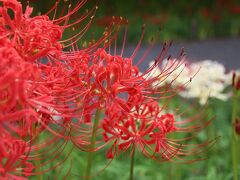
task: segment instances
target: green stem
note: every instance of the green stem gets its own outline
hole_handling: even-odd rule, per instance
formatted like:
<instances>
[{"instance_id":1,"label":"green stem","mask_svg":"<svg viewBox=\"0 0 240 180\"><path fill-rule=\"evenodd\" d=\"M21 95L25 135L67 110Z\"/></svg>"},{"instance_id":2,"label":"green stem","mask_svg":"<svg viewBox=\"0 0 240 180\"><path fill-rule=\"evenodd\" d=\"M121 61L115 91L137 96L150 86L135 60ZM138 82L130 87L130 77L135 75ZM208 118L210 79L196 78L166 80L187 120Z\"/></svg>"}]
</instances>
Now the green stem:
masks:
<instances>
[{"instance_id":1,"label":"green stem","mask_svg":"<svg viewBox=\"0 0 240 180\"><path fill-rule=\"evenodd\" d=\"M233 99L232 102L233 100L232 111L232 126L233 124L232 131L232 162L233 174L233 178L234 180L238 180L238 157L239 159L238 154L238 139L237 135L235 131L234 125L236 122L237 115L238 99L238 95L240 95L236 92L238 91L234 91L233 95Z\"/></svg>"},{"instance_id":2,"label":"green stem","mask_svg":"<svg viewBox=\"0 0 240 180\"><path fill-rule=\"evenodd\" d=\"M97 109L95 116L93 127L91 140L90 149L91 150L93 150L95 148L96 138L96 134L100 118L100 111L101 110ZM94 152L89 152L88 155L88 159L86 171L85 176L86 174L86 178L90 178L91 172L92 163L94 154Z\"/></svg>"},{"instance_id":3,"label":"green stem","mask_svg":"<svg viewBox=\"0 0 240 180\"><path fill-rule=\"evenodd\" d=\"M35 160L34 163L36 167L35 171L38 173L40 173L36 175L36 179L39 180L43 180L43 174L40 172L42 172L41 165L41 160ZM39 143L40 141L40 134L37 134L37 132L34 132L38 135L37 136L35 140L36 143ZM37 125L35 129L37 130Z\"/></svg>"},{"instance_id":4,"label":"green stem","mask_svg":"<svg viewBox=\"0 0 240 180\"><path fill-rule=\"evenodd\" d=\"M135 149L134 147L131 159L130 171L130 175L129 180L133 180L134 178L134 168L135 154Z\"/></svg>"},{"instance_id":5,"label":"green stem","mask_svg":"<svg viewBox=\"0 0 240 180\"><path fill-rule=\"evenodd\" d=\"M40 160L36 160L35 162L36 168L36 172L40 173L35 176L37 176L37 180L43 180L43 174L38 172L41 172L41 164Z\"/></svg>"},{"instance_id":6,"label":"green stem","mask_svg":"<svg viewBox=\"0 0 240 180\"><path fill-rule=\"evenodd\" d=\"M168 179L169 179L173 180L171 179L177 180L181 179L181 175L182 171L179 166L173 163L169 163L168 166L169 170L168 171ZM179 138L177 134L175 133L171 134L168 135L169 139L177 139Z\"/></svg>"}]
</instances>

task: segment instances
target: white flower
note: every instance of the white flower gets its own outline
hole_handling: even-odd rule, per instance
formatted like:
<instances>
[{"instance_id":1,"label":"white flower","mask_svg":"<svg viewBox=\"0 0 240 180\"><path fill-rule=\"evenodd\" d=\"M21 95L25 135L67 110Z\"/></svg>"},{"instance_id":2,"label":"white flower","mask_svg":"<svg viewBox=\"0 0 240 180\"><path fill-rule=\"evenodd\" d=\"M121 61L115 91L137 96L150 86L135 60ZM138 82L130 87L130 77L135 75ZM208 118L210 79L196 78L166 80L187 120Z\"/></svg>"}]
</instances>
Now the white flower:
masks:
<instances>
[{"instance_id":1,"label":"white flower","mask_svg":"<svg viewBox=\"0 0 240 180\"><path fill-rule=\"evenodd\" d=\"M231 84L231 73L227 74L225 73L225 69L223 65L217 62L208 60L207 60L191 64L191 73L199 71L198 72L192 80L192 82L186 88L185 92L182 92L181 95L188 98L199 98L199 101L201 105L205 104L210 96L211 97L217 98L222 100L226 100L229 96L229 94L223 92L226 87Z\"/></svg>"},{"instance_id":2,"label":"white flower","mask_svg":"<svg viewBox=\"0 0 240 180\"><path fill-rule=\"evenodd\" d=\"M153 71L151 71L148 75L152 77L156 77L160 80L153 85L155 86L161 86L168 83L175 87L184 87L182 91L181 90L179 94L183 97L188 98L198 98L201 105L205 104L209 97L217 98L223 100L227 100L231 96L227 93L224 93L225 88L231 84L232 80L232 73L226 73L223 65L215 61L207 60L190 64L185 61L179 61L175 59L170 59L172 60L167 60L163 61L162 67L155 67ZM155 63L151 62L150 65L151 66ZM188 85L188 83L191 78L191 81Z\"/></svg>"}]
</instances>

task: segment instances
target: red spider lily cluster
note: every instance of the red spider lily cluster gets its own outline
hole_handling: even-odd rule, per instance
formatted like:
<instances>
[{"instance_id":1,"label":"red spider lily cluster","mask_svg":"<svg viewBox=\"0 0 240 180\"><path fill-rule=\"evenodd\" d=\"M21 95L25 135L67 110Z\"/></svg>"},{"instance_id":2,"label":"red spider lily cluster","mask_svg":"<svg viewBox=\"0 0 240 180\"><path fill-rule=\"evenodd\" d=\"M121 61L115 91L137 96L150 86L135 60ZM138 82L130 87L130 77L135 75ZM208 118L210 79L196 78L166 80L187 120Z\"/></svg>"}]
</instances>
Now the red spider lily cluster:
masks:
<instances>
[{"instance_id":1,"label":"red spider lily cluster","mask_svg":"<svg viewBox=\"0 0 240 180\"><path fill-rule=\"evenodd\" d=\"M59 157L67 142L71 143L80 149L90 152L105 148L107 158L111 159L120 154L128 151L131 155L136 148L147 157L159 161L183 160L188 157L201 153L206 150L210 142L206 142L196 145L182 144L195 136L188 134L191 132L195 133L208 125L211 120L205 121L204 111L192 117L184 116L187 111L173 110L168 112L168 105L178 89L172 88L170 83L154 89L154 84L159 83L165 79L176 69L182 65L183 61L176 61L173 68L166 65L156 77L150 79L150 74L155 71L167 54L169 46L165 45L152 66L143 73L139 71L138 65L145 59L149 52L148 50L135 66L133 61L139 48L141 41L129 58L123 57L124 46L118 55L115 48L113 54L108 51L117 34L111 24L102 38L93 44L83 49L77 48L77 43L90 25L96 8L85 13L72 23L70 19L87 1L80 1L73 7L69 7L65 15L63 10L57 18L57 2L46 15L31 16L32 8L28 6L23 12L22 4L16 0L0 0L1 4L0 11L0 139L0 179L24 179L28 177L49 171L62 163L56 162L53 167L41 171L38 169L55 160ZM89 17L86 27L73 35L70 39L62 40L63 31L78 24ZM178 139L171 137L171 133L186 133ZM51 132L51 136L44 136L44 140L39 140L42 133ZM47 15L52 13L55 14L51 20ZM71 51L63 51L67 47L71 47ZM47 62L43 63L43 57ZM93 135L95 140L93 146Z\"/></svg>"}]
</instances>

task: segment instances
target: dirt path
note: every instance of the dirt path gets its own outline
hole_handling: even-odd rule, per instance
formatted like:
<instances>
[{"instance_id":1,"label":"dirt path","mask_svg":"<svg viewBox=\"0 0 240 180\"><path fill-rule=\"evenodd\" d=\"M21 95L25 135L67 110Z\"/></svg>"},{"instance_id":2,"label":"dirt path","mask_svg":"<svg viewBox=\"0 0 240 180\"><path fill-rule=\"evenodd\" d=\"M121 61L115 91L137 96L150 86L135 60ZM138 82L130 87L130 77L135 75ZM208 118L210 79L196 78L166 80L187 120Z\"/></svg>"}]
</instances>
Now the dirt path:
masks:
<instances>
[{"instance_id":1,"label":"dirt path","mask_svg":"<svg viewBox=\"0 0 240 180\"><path fill-rule=\"evenodd\" d=\"M186 54L190 61L196 61L209 59L210 60L218 61L224 65L228 69L240 69L240 38L233 38L231 39L225 39L209 40L205 41L191 42L173 43L173 44L169 52L170 55L176 56L181 48L182 47L184 47ZM142 63L140 69L142 70L146 68L147 67L150 60L154 59L161 49L160 45L153 48L152 51L148 57L147 60ZM129 56L134 49L134 46L128 46L125 51L125 55ZM138 56L137 54L137 59L141 56L146 49L148 47L144 46L139 50Z\"/></svg>"}]
</instances>

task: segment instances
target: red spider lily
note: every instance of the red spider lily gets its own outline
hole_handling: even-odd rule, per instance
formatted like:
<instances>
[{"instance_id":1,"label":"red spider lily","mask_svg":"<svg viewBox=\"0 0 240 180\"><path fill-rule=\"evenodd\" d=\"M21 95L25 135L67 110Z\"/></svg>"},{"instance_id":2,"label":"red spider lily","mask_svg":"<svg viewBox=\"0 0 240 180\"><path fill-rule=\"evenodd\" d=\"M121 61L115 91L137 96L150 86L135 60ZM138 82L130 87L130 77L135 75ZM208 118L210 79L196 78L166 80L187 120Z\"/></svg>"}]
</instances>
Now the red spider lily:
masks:
<instances>
[{"instance_id":1,"label":"red spider lily","mask_svg":"<svg viewBox=\"0 0 240 180\"><path fill-rule=\"evenodd\" d=\"M45 129L50 129L48 127L49 123L56 124L56 122L53 118L55 113L52 109L48 107L50 101L55 97L56 93L50 93L53 83L60 80L55 77L54 82L50 82L46 77L46 70L36 63L30 61L31 57L36 62L36 58L43 55L32 56L31 53L26 55L21 54L25 50L19 50L19 48L26 47L27 44L18 44L17 36L23 34L24 36L18 38L26 38L30 37L25 35L26 31L17 33L10 30L10 25L0 25L1 29L0 50L0 120L0 129L5 131L1 137L1 142L4 142L1 148L0 152L4 154L4 157L1 157L1 177L7 177L11 179L24 179L21 174L32 175L32 170L31 163L26 161L29 160L29 156L26 156L27 150L32 153L30 146L33 142L36 136ZM1 22L3 23L7 22L12 24L12 28L16 26L20 16L19 11L20 4L16 1L3 1L4 7L1 7ZM16 11L15 17L13 20L7 21L9 17L5 14L8 8ZM59 130L58 135L62 137L62 125L60 128L56 128L55 131ZM34 143L33 148L41 147L38 143ZM29 52L33 50L33 48L30 44L29 48ZM9 149L9 154L5 154L6 149ZM38 28L43 29L41 22ZM55 104L56 100L50 104ZM5 141L10 143L9 145L5 143ZM22 26L18 31L21 31ZM20 145L24 145L21 148Z\"/></svg>"},{"instance_id":2,"label":"red spider lily","mask_svg":"<svg viewBox=\"0 0 240 180\"><path fill-rule=\"evenodd\" d=\"M0 55L1 59L0 66L0 76L1 74L0 83L0 98L0 113L1 111L0 119L11 129L15 132L22 135L29 133L31 134L30 130L31 130L32 124L37 122L40 116L36 110L37 106L34 107L30 105L31 99L37 98L33 91L37 88L35 81L39 80L41 75L40 70L34 65L23 60L20 56L15 49L10 46L0 47ZM21 124L21 128L16 125L20 122L25 122Z\"/></svg>"},{"instance_id":3,"label":"red spider lily","mask_svg":"<svg viewBox=\"0 0 240 180\"><path fill-rule=\"evenodd\" d=\"M112 56L106 53L103 49L99 49L94 55L93 59L91 63L92 63L88 68L88 72L85 71L86 75L85 83L87 83L87 88L89 88L87 93L85 97L84 107L85 111L91 113L94 109L99 108L106 108L106 106L112 103L116 103L126 109L128 107L122 106L124 101L120 94L124 94L128 95L129 94L136 93L140 87L133 87L131 83L127 84L132 78L138 74L138 71L136 67L132 66L130 59L124 59L119 56Z\"/></svg>"},{"instance_id":4,"label":"red spider lily","mask_svg":"<svg viewBox=\"0 0 240 180\"><path fill-rule=\"evenodd\" d=\"M81 7L87 2L85 1L78 1L74 8L72 10L70 4L66 14L60 12L61 17L57 18L56 15L57 14L59 1L58 0L46 15L41 15L33 17L29 17L32 13L33 8L27 6L24 13L21 3L16 0L6 1L8 0L0 0L4 4L0 9L0 33L1 37L5 37L10 41L12 45L18 52L24 60L29 61L35 61L41 57L45 57L48 55L60 55L64 44L64 47L68 47L71 46L80 40L89 27L92 21L92 17L86 27L75 34L69 39L61 40L63 32L67 29L79 24L88 17L91 17L95 14L96 8L94 8L90 11L88 13L84 14L77 20L73 22L70 21L72 16L76 14ZM103 37L92 46L92 48L102 43L108 37ZM51 21L47 15L53 13L53 18ZM9 14L9 10L13 12L13 17Z\"/></svg>"},{"instance_id":5,"label":"red spider lily","mask_svg":"<svg viewBox=\"0 0 240 180\"><path fill-rule=\"evenodd\" d=\"M184 141L191 138L185 138L177 140L167 138L168 134L174 132L178 133L183 131L187 134L201 129L207 126L211 121L203 122L202 117L198 115L182 122L176 122L175 117L171 114L162 112L167 108L169 102L188 82L179 87L171 88L171 83L162 85L159 89L154 88L157 84L161 84L171 73L181 66L183 62L177 60L170 62L171 66L167 65L162 68L158 75L151 77L151 73L157 69L167 55L169 46L165 44L162 50L157 57L153 65L143 73L139 73L138 65L146 58L150 51L148 49L136 65L133 65L133 61L141 44L141 39L132 55L128 58L123 58L124 44L120 55L117 55L115 46L114 55L107 53L104 49L100 49L91 56L80 56L75 52L79 65L75 63L76 67L84 67L83 71L78 70L78 81L81 81L82 87L79 91L84 97L80 104L83 108L83 113L84 121L81 126L74 124L72 131L73 136L72 140L75 145L86 151L96 151L110 143L112 143L107 156L111 158L123 151L124 152L130 149L138 148L143 154L156 160L159 160L159 156L170 161L172 157L182 160L182 156L189 156L200 153L202 147L202 151L206 150L208 142L194 146L191 149L189 145L184 145L179 141ZM94 126L92 122L94 112L101 110L106 117L102 121L96 132L98 139L95 147L89 147ZM160 108L156 100L165 100L167 101ZM184 52L181 52L179 58L181 60ZM103 131L103 139L101 139L101 132ZM143 108L145 114L140 113ZM185 124L190 126L182 128ZM125 43L126 33L123 39ZM177 80L173 78L172 82Z\"/></svg>"},{"instance_id":6,"label":"red spider lily","mask_svg":"<svg viewBox=\"0 0 240 180\"><path fill-rule=\"evenodd\" d=\"M65 98L73 91L67 91L66 77L71 73L67 68L69 68L63 63L59 62L59 59L51 59L51 61L57 61L54 64L51 62L45 65L37 62L38 58L44 56L54 53L61 53L61 47L58 41L61 38L62 28L58 25L53 24L46 15L29 18L33 8L27 7L25 13L22 12L22 6L18 1L14 0L8 1L2 0L3 6L0 10L1 19L1 34L0 45L3 46L0 51L2 60L0 66L2 67L0 72L2 76L1 81L1 110L6 113L11 110L31 109L27 112L37 112L37 114L46 113L51 114L65 112L69 105L65 105L72 99ZM69 12L71 14L82 6L78 5L74 10ZM11 17L8 10L12 10L15 16ZM51 107L56 111L52 112ZM74 110L69 110L70 114ZM69 15L64 18L69 18Z\"/></svg>"},{"instance_id":7,"label":"red spider lily","mask_svg":"<svg viewBox=\"0 0 240 180\"><path fill-rule=\"evenodd\" d=\"M174 117L170 114L166 114L160 115L161 112L157 102L151 101L148 103L134 106L135 110L128 114L115 107L110 108L106 118L102 122L102 127L104 131L103 135L105 142L113 141L113 144L110 148L107 155L108 158L113 158L115 154L119 154L122 150L124 152L131 148L132 149L139 148L145 155L149 157L154 156L154 154L162 153L163 156L170 158L177 150L167 148L166 141L166 134L175 131L174 122Z\"/></svg>"},{"instance_id":8,"label":"red spider lily","mask_svg":"<svg viewBox=\"0 0 240 180\"><path fill-rule=\"evenodd\" d=\"M145 96L151 95L153 91L152 88L152 84L158 82L160 77L161 78L167 77L175 68L179 68L177 64L173 62L174 68L163 69L163 71L157 76L153 78L148 78L149 74L153 71L162 60L164 58L160 55L153 66L143 74L140 74L137 66L133 64L133 57L127 58L123 58L122 55L111 55L107 53L104 49L98 49L93 55L92 57L82 54L77 54L71 66L77 78L74 78L78 83L82 85L82 89L79 90L80 92L84 92L84 99L83 99L85 122L90 122L90 118L93 111L98 108L104 109L114 103L116 104L126 111L130 111L132 106L136 105L137 101ZM163 55L164 57L165 50L163 50ZM71 78L71 82L73 82L73 78ZM127 101L127 99L131 99L131 101ZM162 93L166 91L164 90ZM169 89L169 93L171 92Z\"/></svg>"},{"instance_id":9,"label":"red spider lily","mask_svg":"<svg viewBox=\"0 0 240 180\"><path fill-rule=\"evenodd\" d=\"M1 58L0 67L0 128L2 133L0 137L0 141L3 143L0 149L0 153L3 153L3 157L1 157L1 177L8 177L12 179L24 179L21 175L30 175L34 174L30 171L35 168L31 166L31 162L26 162L30 159L28 155L32 153L32 149L36 149L38 147L43 147L36 143L35 140L36 136L45 129L48 129L49 123L56 124L53 118L54 113L51 109L43 110L43 104L48 102L52 99L43 92L42 88L47 87L40 84L44 79L41 78L41 70L37 68L37 66L22 59L16 50L8 44L4 47L0 47L0 56ZM63 135L61 127L55 129L60 131L57 133L62 137L61 132ZM33 142L34 146L30 147ZM37 101L37 104L32 103Z\"/></svg>"},{"instance_id":10,"label":"red spider lily","mask_svg":"<svg viewBox=\"0 0 240 180\"><path fill-rule=\"evenodd\" d=\"M4 136L0 138L2 142L6 140L13 144L16 142L21 142L26 145L26 150L29 150L28 155L24 155L28 152L20 153L19 151L19 157L11 153L8 157L3 157L2 163L7 162L1 175L10 177L22 179L13 174L20 174L32 175L37 173L30 172L30 169L35 169L35 167L30 167L31 162L39 159L45 163L41 166L48 164L57 158L61 154L62 150L60 147L64 147L67 141L62 141L65 143L59 143L58 139L62 139L68 136L66 132L68 130L68 126L61 122L58 122L53 116L60 113L66 113L66 109L69 109L69 114L73 111L71 108L62 105L56 106L56 102L61 103L60 98L56 99L56 96L61 94L52 91L57 89L53 86L54 82L50 82L42 75L44 68L39 68L34 64L23 60L14 48L5 46L7 47L0 47L0 55L1 59L0 66L0 72L1 76L0 81L0 128ZM56 136L47 139L46 142L53 144L57 143L58 145L46 152L54 152L50 159L47 155L37 152L43 149L46 149L47 143L34 142L37 137L44 130L49 131ZM60 115L68 123L67 117L71 115ZM59 112L50 107L47 105L53 105ZM4 153L4 149L0 149L0 153ZM7 145L6 148L11 149ZM61 161L55 164L60 164ZM9 140L12 138L13 142ZM6 133L9 135L4 135Z\"/></svg>"},{"instance_id":11,"label":"red spider lily","mask_svg":"<svg viewBox=\"0 0 240 180\"><path fill-rule=\"evenodd\" d=\"M29 153L29 148L26 142L23 141L23 140L12 137L12 135L7 132L1 127L0 126L1 131L0 140L0 174L1 178L12 179L26 179L27 176L32 172L33 166L29 161L28 163L27 157Z\"/></svg>"},{"instance_id":12,"label":"red spider lily","mask_svg":"<svg viewBox=\"0 0 240 180\"><path fill-rule=\"evenodd\" d=\"M206 147L200 148L202 145L193 145L190 149L189 146L191 145L182 145L189 138L177 139L168 137L173 133L187 133L191 131L196 131L200 129L209 124L209 122L202 124L195 125L187 127L183 127L192 122L197 121L195 118L180 122L177 121L178 115L174 118L173 114L167 113L167 114L161 109L156 101L151 100L147 103L140 104L135 106L131 113L127 113L118 108L113 106L108 109L106 118L102 122L103 136L104 140L108 145L111 141L111 145L107 153L107 158L114 158L114 156L126 151L130 150L131 155L136 148L140 151L147 157L151 158L158 161L172 161L172 159L177 159L183 161L183 156L192 156L203 152L201 151Z\"/></svg>"},{"instance_id":13,"label":"red spider lily","mask_svg":"<svg viewBox=\"0 0 240 180\"><path fill-rule=\"evenodd\" d=\"M0 68L1 68L0 72L1 76L0 80L1 88L2 101L0 109L6 112L10 110L14 107L16 106L18 99L20 103L19 105L21 105L26 101L27 91L31 89L27 84L25 80L36 79L38 75L38 69L30 64L25 62L24 61L19 55L15 49L10 46L5 46L7 47L0 47L0 55L1 59Z\"/></svg>"},{"instance_id":14,"label":"red spider lily","mask_svg":"<svg viewBox=\"0 0 240 180\"><path fill-rule=\"evenodd\" d=\"M59 42L62 35L62 32L59 25L54 25L52 21L49 20L48 16L38 16L31 18L30 16L32 12L32 8L27 5L25 13L23 13L22 6L18 1L14 0L9 1L1 0L3 4L0 10L1 24L0 30L1 36L5 36L10 40L12 45L18 52L24 60L29 61L35 61L37 58L45 56L49 54L55 54L54 50L55 51L61 50L61 46ZM13 18L8 13L10 9L14 14Z\"/></svg>"},{"instance_id":15,"label":"red spider lily","mask_svg":"<svg viewBox=\"0 0 240 180\"><path fill-rule=\"evenodd\" d=\"M86 73L86 77L82 79L85 85L84 92L86 92L83 101L83 115L86 122L90 123L90 129L86 129L84 124L82 127L74 126L79 130L73 130L74 134L77 132L81 134L72 138L74 144L86 151L96 151L110 143L112 144L107 154L107 158L113 158L114 156L131 149L131 153L137 147L144 155L158 161L160 157L166 160L171 160L171 158L183 160L182 156L192 156L201 153L207 149L209 142L198 145L184 145L181 143L193 137L178 139L171 139L167 137L171 132L180 133L185 133L194 132L204 128L208 125L210 121L204 122L203 114L194 116L181 122L177 122L173 114L164 112L170 100L176 95L176 91L181 89L171 87L171 83L156 90L153 85L165 79L176 69L181 66L181 62L177 61L171 62L172 66L165 66L159 74L152 78L148 77L162 61L166 49L164 48L157 59L155 64L151 67L143 74L139 73L138 67L133 65L133 57L129 58L124 58L120 55L109 55L104 49L99 49L93 56L86 59L87 63L80 63L87 67L81 74ZM92 135L91 119L93 118L93 114L97 109L101 109L105 117L96 131L98 138L96 145L93 149L89 149L90 140ZM168 100L161 107L153 98L157 100ZM100 135L103 130L103 139L100 138Z\"/></svg>"},{"instance_id":16,"label":"red spider lily","mask_svg":"<svg viewBox=\"0 0 240 180\"><path fill-rule=\"evenodd\" d=\"M189 152L185 150L188 145L182 145L182 140L187 140L188 138L178 140L167 137L171 133L183 132L187 133L199 130L207 126L209 122L202 122L200 115L181 122L177 121L178 115L164 112L168 103L176 94L178 88L171 88L171 83L156 89L153 84L159 83L169 76L173 71L181 65L181 61L171 62L171 67L165 66L157 76L149 77L151 73L155 71L167 54L169 46L165 45L152 66L143 73L139 72L138 65L146 58L150 51L148 49L136 65L133 63L141 43L144 32L139 43L130 58L123 58L124 44L121 52L118 56L115 47L113 56L110 52L110 44L116 39L117 33L111 25L102 38L94 44L82 50L77 49L76 44L90 26L96 7L89 11L73 22L69 19L87 2L85 0L77 2L75 7L69 6L66 16L64 10L58 15L58 1L47 14L53 14L52 20L45 15L38 16L31 18L32 8L28 7L24 13L21 4L15 0L0 0L3 5L0 10L0 127L4 132L0 138L4 144L0 146L3 160L4 167L0 167L0 172L3 177L21 179L21 175L35 175L47 172L57 167L64 162L71 152L62 160L51 167L47 167L52 161L57 161L71 139L74 145L88 151L95 151L111 143L106 157L111 158L130 149L131 153L136 148L142 151L144 155L155 160L162 158L165 160L180 159L184 156L198 154L198 148L203 147L204 150L207 143L194 146ZM103 111L105 116L96 132L100 139L96 143L96 147L89 148L92 130L94 126L92 121L93 113ZM60 40L62 34L67 28L74 27L91 15L89 22L84 29L79 31L70 38L65 40ZM38 140L40 133L48 134L47 138L42 141ZM63 52L61 48L72 46L72 52ZM168 100L161 107L156 100ZM31 161L40 161L39 165L32 166ZM46 57L47 61L45 64L41 63L41 57ZM39 172L38 167L44 167L48 168ZM200 118L201 125L197 124L196 118ZM4 142L6 141L12 142L12 146ZM13 17L9 14L9 10L13 12ZM13 149L10 154L7 148ZM192 124L186 128L184 124ZM106 52L105 48L109 48L109 53ZM104 47L97 50L100 45ZM125 34L124 43L126 38Z\"/></svg>"},{"instance_id":17,"label":"red spider lily","mask_svg":"<svg viewBox=\"0 0 240 180\"><path fill-rule=\"evenodd\" d=\"M22 12L22 5L15 0L8 1L2 0L2 6L0 9L0 56L1 60L0 65L0 120L1 124L0 127L9 133L9 137L17 140L29 145L29 155L24 159L32 161L38 160L42 161L41 166L44 166L57 159L61 154L66 145L69 134L67 133L69 128L68 123L76 114L75 101L80 95L75 93L77 89L77 85L69 82L74 76L72 67L65 60L64 62L59 59L54 58L58 54L65 59L66 53L62 53L62 47L59 42L63 30L72 25L65 23L70 16L81 7L81 3L78 3L77 7L70 11L68 15L51 21L46 15L30 18L32 8L27 7L25 13ZM30 164L27 161L15 166L13 159L17 162L22 156L20 152L18 158L14 154L10 154L8 166L1 170L1 176L6 176L6 173L11 172L8 176L15 179L22 178L14 175L17 171L16 167L19 168L22 174L33 175L49 171L62 163L62 160L53 167L41 172L30 172L34 167L30 168ZM36 137L45 129L55 135L53 138L48 138L45 143L35 142ZM38 59L44 56L48 56L48 64L41 64ZM50 150L46 147L49 143L57 146L50 146ZM61 28L58 24L64 22L64 24ZM13 17L8 13L13 11ZM56 115L61 118L56 121ZM62 138L63 142L59 142Z\"/></svg>"}]
</instances>

